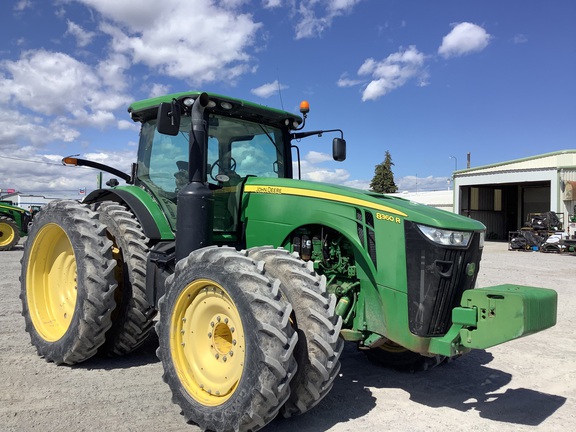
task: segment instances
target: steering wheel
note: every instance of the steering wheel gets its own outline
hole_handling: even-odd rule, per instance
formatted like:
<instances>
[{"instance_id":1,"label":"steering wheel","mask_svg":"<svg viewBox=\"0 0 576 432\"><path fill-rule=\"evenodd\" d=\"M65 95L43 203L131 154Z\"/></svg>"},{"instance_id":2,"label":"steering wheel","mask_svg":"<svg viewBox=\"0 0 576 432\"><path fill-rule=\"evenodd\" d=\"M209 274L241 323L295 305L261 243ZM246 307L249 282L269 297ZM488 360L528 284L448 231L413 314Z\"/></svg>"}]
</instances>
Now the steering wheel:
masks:
<instances>
[{"instance_id":1,"label":"steering wheel","mask_svg":"<svg viewBox=\"0 0 576 432\"><path fill-rule=\"evenodd\" d=\"M221 167L221 161L220 159L215 162L212 166L210 172L210 177L215 181L223 181L218 179L219 175L223 174L227 176L232 173L233 174L235 174L234 170L235 171L237 164L234 158L230 157L230 168L225 169ZM215 175L213 174L214 172L214 168L216 167L220 167L220 173Z\"/></svg>"}]
</instances>

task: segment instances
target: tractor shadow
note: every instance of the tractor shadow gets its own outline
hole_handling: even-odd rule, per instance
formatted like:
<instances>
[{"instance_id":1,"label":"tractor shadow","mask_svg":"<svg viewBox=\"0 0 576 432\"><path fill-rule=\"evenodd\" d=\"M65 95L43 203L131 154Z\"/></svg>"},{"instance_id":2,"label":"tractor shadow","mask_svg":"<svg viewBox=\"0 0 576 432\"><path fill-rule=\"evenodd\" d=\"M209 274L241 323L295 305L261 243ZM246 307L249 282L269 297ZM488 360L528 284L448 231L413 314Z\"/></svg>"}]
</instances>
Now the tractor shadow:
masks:
<instances>
[{"instance_id":1,"label":"tractor shadow","mask_svg":"<svg viewBox=\"0 0 576 432\"><path fill-rule=\"evenodd\" d=\"M337 424L368 415L374 409L387 410L394 409L394 402L387 406L386 396L375 397L383 390L401 390L408 393L411 401L432 408L446 407L463 412L476 410L481 418L496 421L529 426L537 426L553 414L566 402L566 398L539 392L524 388L498 390L511 382L513 375L485 366L493 360L492 354L482 350L474 351L461 358L426 372L408 373L385 368L370 362L363 353L359 352L353 344L346 344L341 360L342 368L331 392L313 410L301 416L287 419L278 418L272 423L274 432L313 431L321 431L329 429Z\"/></svg>"},{"instance_id":2,"label":"tractor shadow","mask_svg":"<svg viewBox=\"0 0 576 432\"><path fill-rule=\"evenodd\" d=\"M85 361L70 367L75 369L98 370L108 370L126 369L158 363L160 361L155 353L159 345L158 337L153 329L147 338L141 346L131 353L121 356L107 356L100 353Z\"/></svg>"}]
</instances>

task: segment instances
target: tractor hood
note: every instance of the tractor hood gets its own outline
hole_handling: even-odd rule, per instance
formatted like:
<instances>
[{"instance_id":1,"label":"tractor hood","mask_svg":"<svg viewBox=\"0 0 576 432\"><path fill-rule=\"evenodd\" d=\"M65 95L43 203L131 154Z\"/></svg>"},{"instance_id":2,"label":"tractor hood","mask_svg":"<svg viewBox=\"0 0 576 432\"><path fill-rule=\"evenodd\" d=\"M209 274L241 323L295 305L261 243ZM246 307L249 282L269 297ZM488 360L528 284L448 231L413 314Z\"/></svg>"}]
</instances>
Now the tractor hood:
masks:
<instances>
[{"instance_id":1,"label":"tractor hood","mask_svg":"<svg viewBox=\"0 0 576 432\"><path fill-rule=\"evenodd\" d=\"M320 199L370 209L390 217L405 219L421 224L447 229L470 231L480 231L485 230L485 226L480 222L469 218L401 198L338 185L291 179L277 179L249 177L246 182L244 192L297 196Z\"/></svg>"}]
</instances>

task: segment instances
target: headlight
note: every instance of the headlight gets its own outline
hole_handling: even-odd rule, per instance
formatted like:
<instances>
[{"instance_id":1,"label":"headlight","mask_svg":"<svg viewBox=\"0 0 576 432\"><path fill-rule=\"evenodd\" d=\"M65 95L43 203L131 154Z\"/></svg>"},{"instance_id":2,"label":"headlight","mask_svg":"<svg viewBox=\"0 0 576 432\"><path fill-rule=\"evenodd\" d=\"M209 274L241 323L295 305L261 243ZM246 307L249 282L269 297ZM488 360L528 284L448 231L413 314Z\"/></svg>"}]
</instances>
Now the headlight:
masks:
<instances>
[{"instance_id":1,"label":"headlight","mask_svg":"<svg viewBox=\"0 0 576 432\"><path fill-rule=\"evenodd\" d=\"M482 249L484 247L485 235L485 231L481 231L483 232L480 232L479 244L479 248Z\"/></svg>"},{"instance_id":2,"label":"headlight","mask_svg":"<svg viewBox=\"0 0 576 432\"><path fill-rule=\"evenodd\" d=\"M426 237L434 242L445 246L464 247L468 246L472 233L470 232L448 230L422 225L417 225L420 230Z\"/></svg>"}]
</instances>

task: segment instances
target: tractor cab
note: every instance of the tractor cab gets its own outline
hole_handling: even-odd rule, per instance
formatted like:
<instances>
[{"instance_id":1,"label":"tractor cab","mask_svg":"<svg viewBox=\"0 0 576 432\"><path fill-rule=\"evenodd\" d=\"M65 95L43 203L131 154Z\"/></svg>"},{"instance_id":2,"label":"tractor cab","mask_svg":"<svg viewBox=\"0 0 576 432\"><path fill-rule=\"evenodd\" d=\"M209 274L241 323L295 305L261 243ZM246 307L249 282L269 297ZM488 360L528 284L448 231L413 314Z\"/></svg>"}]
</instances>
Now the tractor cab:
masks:
<instances>
[{"instance_id":1,"label":"tractor cab","mask_svg":"<svg viewBox=\"0 0 576 432\"><path fill-rule=\"evenodd\" d=\"M298 148L291 141L328 132L340 132L341 137L333 139L333 158L339 162L345 159L345 141L341 130L323 130L302 132L309 109L308 102L302 102L300 110L302 116L236 99L208 93L190 92L170 95L133 104L129 109L133 120L142 122L138 159L134 184L147 190L159 203L173 231L178 233L176 260L188 255L193 250L213 243L230 244L242 239L240 223L242 191L247 177L275 178L293 178L292 153L294 148L300 178L300 161Z\"/></svg>"}]
</instances>

